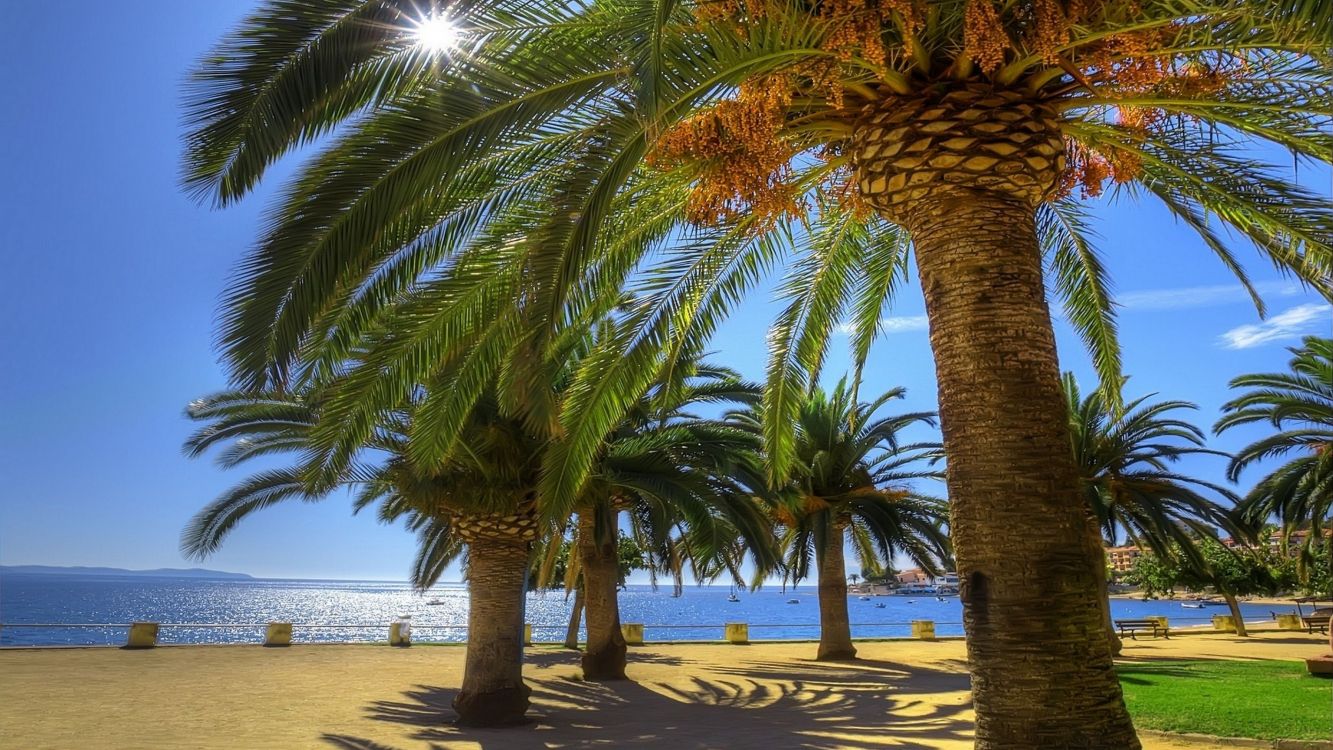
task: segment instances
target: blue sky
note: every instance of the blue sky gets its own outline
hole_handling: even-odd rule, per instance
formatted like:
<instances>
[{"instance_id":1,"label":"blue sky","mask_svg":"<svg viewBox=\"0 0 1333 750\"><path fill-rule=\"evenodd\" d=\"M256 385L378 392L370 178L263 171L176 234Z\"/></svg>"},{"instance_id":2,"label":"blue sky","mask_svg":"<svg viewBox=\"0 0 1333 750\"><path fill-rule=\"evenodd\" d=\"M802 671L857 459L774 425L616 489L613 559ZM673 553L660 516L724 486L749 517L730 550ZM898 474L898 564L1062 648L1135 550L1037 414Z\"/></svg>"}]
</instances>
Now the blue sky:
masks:
<instances>
[{"instance_id":1,"label":"blue sky","mask_svg":"<svg viewBox=\"0 0 1333 750\"><path fill-rule=\"evenodd\" d=\"M229 272L257 232L259 212L292 165L281 165L256 195L225 212L193 204L178 187L181 82L194 61L245 13L245 3L136 2L129 4L82 2L17 3L6 8L9 41L0 52L0 82L7 94L7 116L0 121L0 247L3 253L0 298L0 564L104 565L137 568L186 565L176 549L180 531L191 514L237 478L204 461L186 460L179 447L190 428L181 411L191 399L225 385L212 343L216 304ZM1123 306L1121 325L1129 396L1151 392L1199 403L1198 424L1212 424L1231 377L1242 372L1282 368L1295 336L1333 330L1327 305L1281 278L1249 248L1239 250L1270 302L1270 319L1261 323L1242 290L1194 236L1156 205L1099 200L1097 230ZM371 516L352 518L345 502L335 499L322 504L273 508L244 524L206 566L263 576L404 579L412 553L412 538L400 528L379 526ZM885 318L886 334L871 354L866 389L908 386L906 409L934 409L935 391L920 294L911 286ZM738 311L714 342L719 358L757 379L764 370L764 329L776 308L763 293ZM1062 363L1091 388L1095 381L1077 338L1057 322ZM1223 461L1200 458L1185 468L1206 479L1222 479ZM1301 167L1299 180L1327 195L1329 169ZM1258 434L1252 431L1217 438L1212 445L1227 451ZM844 349L837 349L828 366L834 377L848 366Z\"/></svg>"}]
</instances>

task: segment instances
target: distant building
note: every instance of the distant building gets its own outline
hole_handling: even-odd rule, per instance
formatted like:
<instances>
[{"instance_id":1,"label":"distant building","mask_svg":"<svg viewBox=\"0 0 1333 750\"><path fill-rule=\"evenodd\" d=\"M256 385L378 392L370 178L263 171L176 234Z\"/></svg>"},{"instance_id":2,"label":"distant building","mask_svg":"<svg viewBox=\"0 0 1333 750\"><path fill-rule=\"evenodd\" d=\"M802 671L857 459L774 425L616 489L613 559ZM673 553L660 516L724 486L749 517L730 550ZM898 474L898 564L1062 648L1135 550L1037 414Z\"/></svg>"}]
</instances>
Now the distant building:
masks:
<instances>
[{"instance_id":1,"label":"distant building","mask_svg":"<svg viewBox=\"0 0 1333 750\"><path fill-rule=\"evenodd\" d=\"M923 584L932 582L932 578L919 568L914 568L897 573L895 577L899 584Z\"/></svg>"},{"instance_id":2,"label":"distant building","mask_svg":"<svg viewBox=\"0 0 1333 750\"><path fill-rule=\"evenodd\" d=\"M957 593L959 586L959 578L957 573L950 571L937 576L932 576L917 568L913 568L894 575L899 587L910 587L914 590L919 588L921 592L936 593Z\"/></svg>"},{"instance_id":3,"label":"distant building","mask_svg":"<svg viewBox=\"0 0 1333 750\"><path fill-rule=\"evenodd\" d=\"M1133 567L1134 561L1140 557L1142 553L1140 549L1136 546L1130 545L1131 546L1111 547L1106 549L1106 554L1113 571L1120 573L1127 572Z\"/></svg>"},{"instance_id":4,"label":"distant building","mask_svg":"<svg viewBox=\"0 0 1333 750\"><path fill-rule=\"evenodd\" d=\"M1274 531L1265 539L1261 537L1260 547L1266 547L1270 552L1280 555L1292 555L1305 544L1310 534L1309 530L1303 529L1294 530L1288 534L1285 549L1281 531ZM1225 537L1220 540L1223 545L1229 548L1246 548L1248 545L1230 537ZM1333 529L1323 529L1323 536L1327 539L1333 536Z\"/></svg>"}]
</instances>

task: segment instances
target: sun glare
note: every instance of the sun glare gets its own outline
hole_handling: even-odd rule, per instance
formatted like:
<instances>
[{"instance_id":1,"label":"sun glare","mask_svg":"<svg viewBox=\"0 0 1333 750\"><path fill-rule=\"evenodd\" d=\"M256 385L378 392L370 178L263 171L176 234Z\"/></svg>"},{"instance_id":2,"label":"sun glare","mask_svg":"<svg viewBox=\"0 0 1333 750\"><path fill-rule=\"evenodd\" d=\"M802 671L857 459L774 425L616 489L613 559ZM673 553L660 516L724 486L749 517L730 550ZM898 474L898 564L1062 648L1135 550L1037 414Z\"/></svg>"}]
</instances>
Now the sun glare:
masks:
<instances>
[{"instance_id":1,"label":"sun glare","mask_svg":"<svg viewBox=\"0 0 1333 750\"><path fill-rule=\"evenodd\" d=\"M458 28L446 16L433 14L425 17L414 27L413 34L416 44L425 49L432 52L448 52L455 48L458 42L459 32Z\"/></svg>"}]
</instances>

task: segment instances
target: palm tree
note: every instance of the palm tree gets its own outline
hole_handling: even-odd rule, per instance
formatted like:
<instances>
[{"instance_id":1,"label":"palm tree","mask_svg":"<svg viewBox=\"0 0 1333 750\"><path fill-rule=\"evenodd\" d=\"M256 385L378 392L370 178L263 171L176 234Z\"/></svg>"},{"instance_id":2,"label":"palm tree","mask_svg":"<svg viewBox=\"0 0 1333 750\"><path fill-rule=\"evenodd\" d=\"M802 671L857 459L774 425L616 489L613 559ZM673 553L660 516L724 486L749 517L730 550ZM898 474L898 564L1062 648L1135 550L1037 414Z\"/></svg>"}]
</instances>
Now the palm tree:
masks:
<instances>
[{"instance_id":1,"label":"palm tree","mask_svg":"<svg viewBox=\"0 0 1333 750\"><path fill-rule=\"evenodd\" d=\"M932 414L916 413L878 417L877 413L887 402L904 397L904 389L891 389L872 402L859 404L845 382L840 382L830 394L815 388L803 403L796 428L797 451L790 482L779 487L775 495L774 516L784 529L782 543L788 554L784 574L796 583L809 575L813 554L817 574L820 615L819 661L855 659L856 650L851 641L845 547L850 542L863 570L879 571L900 552L929 572L938 572L938 562L947 556L948 539L942 528L946 503L911 490L905 483L913 479L942 477L938 471L912 468L921 461L938 458L939 445L931 443L900 444L899 433L914 424L934 424ZM761 409L733 415L733 420L759 432L765 414Z\"/></svg>"},{"instance_id":2,"label":"palm tree","mask_svg":"<svg viewBox=\"0 0 1333 750\"><path fill-rule=\"evenodd\" d=\"M304 165L228 296L221 338L234 381L249 388L284 384L302 352L328 363L380 321L377 312L403 288L429 289L396 346L376 351L368 368L402 382L421 382L446 331L470 330L490 344L475 361L473 383L514 368L555 339L551 332L627 284L643 293L623 332L582 368L560 414L562 449L547 454L542 491L556 509L572 507L592 465L597 442L655 373L654 352L669 357L704 336L787 251L794 260L787 304L771 334L766 443L774 478L783 476L795 458L794 416L840 319L849 317L857 359L863 363L884 305L913 257L925 296L939 384L941 422L981 747L1138 747L1098 625L1100 588L1093 540L1067 534L1084 522L1046 296L1047 282L1092 350L1103 383L1120 382L1113 307L1105 270L1083 227L1084 207L1112 183L1120 193L1157 198L1249 285L1219 226L1251 239L1265 256L1329 296L1333 223L1325 200L1293 184L1247 147L1253 140L1327 163L1330 4L1313 0L939 0L701 0L657 4L500 1L454 6L375 0L299 3L270 0L204 60L190 87L186 171L188 189L225 204L245 196L283 154L322 138L327 145ZM457 43L443 50L413 29L454 23ZM440 407L439 431L457 434L463 409ZM496 248L494 238L518 226L522 240ZM385 406L361 399L362 415ZM480 392L460 388L451 403Z\"/></svg>"},{"instance_id":3,"label":"palm tree","mask_svg":"<svg viewBox=\"0 0 1333 750\"><path fill-rule=\"evenodd\" d=\"M1320 548L1329 556L1325 562L1333 572L1333 546L1326 536L1326 525L1333 515L1333 339L1308 336L1292 353L1288 372L1243 375L1232 380L1230 386L1245 392L1223 406L1224 415L1214 427L1218 433L1246 424L1267 423L1279 432L1249 444L1235 454L1227 473L1236 482L1247 468L1267 459L1285 461L1262 477L1242 500L1240 508L1250 522L1261 525L1276 517L1285 543L1291 531L1309 529L1299 556L1303 576Z\"/></svg>"},{"instance_id":4,"label":"palm tree","mask_svg":"<svg viewBox=\"0 0 1333 750\"><path fill-rule=\"evenodd\" d=\"M626 645L619 625L618 592L621 582L617 539L620 513L627 510L632 517L631 528L655 562L654 568L680 569L681 552L695 561L726 556L735 540L744 540L746 549L760 568L772 567L773 554L761 510L741 486L753 472L757 444L750 433L688 412L701 403L744 403L757 399L757 388L742 382L734 372L697 362L676 363L673 382L653 386L607 438L581 494L586 500L577 508L576 539L588 640L582 667L586 679L625 679Z\"/></svg>"},{"instance_id":5,"label":"palm tree","mask_svg":"<svg viewBox=\"0 0 1333 750\"><path fill-rule=\"evenodd\" d=\"M527 708L530 689L521 681L523 610L530 546L540 532L533 505L541 444L518 421L502 416L493 400L485 402L471 415L469 448L444 465L425 470L410 457L412 408L385 415L364 451L388 456L378 463L355 463L334 477L310 478L318 470L302 460L289 467L261 472L237 485L199 512L184 532L182 546L187 555L197 557L212 553L240 520L257 510L285 500L320 501L340 487L357 487L356 510L378 502L382 521L406 518L409 529L419 532L418 555L412 571L412 583L421 590L433 585L450 562L466 549L466 576L469 590L468 645L462 687L453 704L462 725L493 726L520 722ZM192 403L187 413L193 419L208 423L186 441L186 452L194 457L223 442L235 440L218 457L229 468L266 454L306 455L313 447L313 433L321 417L322 399L313 392L249 394L232 390Z\"/></svg>"},{"instance_id":6,"label":"palm tree","mask_svg":"<svg viewBox=\"0 0 1333 750\"><path fill-rule=\"evenodd\" d=\"M1063 380L1068 404L1075 460L1080 473L1085 501L1090 511L1087 527L1099 550L1098 569L1105 575L1106 561L1103 542L1114 545L1123 539L1162 558L1176 560L1200 570L1207 567L1197 543L1200 538L1216 538L1218 528L1241 540L1253 535L1232 517L1230 509L1208 496L1215 495L1233 505L1238 498L1225 487L1179 473L1172 468L1182 458L1194 455L1226 456L1206 447L1203 430L1171 413L1198 407L1186 401L1149 401L1150 395L1125 403L1122 410L1114 410L1100 391L1083 396L1072 374L1066 373ZM1118 654L1121 646L1113 625L1106 597L1102 599L1107 631L1114 652ZM1233 595L1227 594L1235 615L1239 612Z\"/></svg>"},{"instance_id":7,"label":"palm tree","mask_svg":"<svg viewBox=\"0 0 1333 750\"><path fill-rule=\"evenodd\" d=\"M259 474L205 508L186 532L186 552L196 555L211 553L234 524L251 511L283 499L322 499L340 485L360 486L355 510L379 503L381 520L391 523L403 518L421 539L412 581L420 590L434 585L465 544L468 551L469 613L469 664L456 708L465 723L493 725L515 722L526 709L526 698L510 688L521 683L521 655L494 624L516 621L515 638L521 637L523 592L537 526L529 509L522 535L522 576L511 569L518 561L511 515L468 513L480 503L485 510L504 504L506 496L529 496L546 442L520 421L502 416L496 403L488 400L473 418L467 449L433 471L424 471L411 455L413 417L428 395L420 390L408 407L391 414L371 432L365 451L389 455L381 464L351 465L333 479L323 479L311 490L310 465ZM625 679L626 647L620 627L617 598L621 578L616 529L620 507L636 509L639 536L657 549L679 546L698 559L729 553L732 541L743 540L758 565L770 568L772 555L762 512L739 487L736 476L751 472L755 443L750 433L686 412L692 404L751 402L757 391L728 370L694 362L674 368L675 383L653 387L607 439L577 515L575 536L588 630L583 669L585 679ZM317 452L318 411L309 397L253 396L229 391L191 405L190 416L211 423L191 438L187 448L195 456L224 440L238 439L221 457L228 467L260 454ZM473 660L473 648L509 661L499 693L469 689L469 673L495 673L495 665ZM485 636L503 640L502 648L487 646ZM489 573L502 560L509 564L501 573ZM484 698L490 714L475 709Z\"/></svg>"}]
</instances>

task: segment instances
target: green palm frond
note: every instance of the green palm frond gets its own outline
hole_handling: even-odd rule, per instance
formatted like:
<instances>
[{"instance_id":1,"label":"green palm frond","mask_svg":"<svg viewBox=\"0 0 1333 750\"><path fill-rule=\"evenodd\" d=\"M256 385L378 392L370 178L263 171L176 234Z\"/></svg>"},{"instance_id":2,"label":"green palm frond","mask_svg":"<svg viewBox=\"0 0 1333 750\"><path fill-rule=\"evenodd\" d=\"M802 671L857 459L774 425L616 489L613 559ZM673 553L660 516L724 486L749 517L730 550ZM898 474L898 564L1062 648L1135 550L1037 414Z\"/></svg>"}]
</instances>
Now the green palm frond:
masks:
<instances>
[{"instance_id":1,"label":"green palm frond","mask_svg":"<svg viewBox=\"0 0 1333 750\"><path fill-rule=\"evenodd\" d=\"M1151 395L1124 402L1123 410L1112 410L1101 390L1084 397L1071 373L1064 376L1074 454L1082 480L1084 496L1096 517L1108 545L1125 540L1168 558L1181 552L1189 563L1202 564L1197 542L1201 537L1216 538L1220 531L1242 541L1252 541L1257 530L1234 515L1232 508L1239 499L1229 488L1175 471L1173 467L1184 458L1201 455L1227 456L1206 446L1203 430L1174 414L1197 409L1194 404L1182 401L1151 401Z\"/></svg>"},{"instance_id":2,"label":"green palm frond","mask_svg":"<svg viewBox=\"0 0 1333 750\"><path fill-rule=\"evenodd\" d=\"M1281 461L1258 480L1240 504L1240 510L1251 523L1263 524L1275 518L1286 535L1298 529L1310 529L1305 545L1306 557L1321 542L1323 529L1333 513L1333 339L1306 336L1301 346L1293 349L1288 372L1243 375L1232 380L1230 386L1241 394L1223 405L1223 415L1214 428L1219 433L1242 425L1264 423L1276 431L1243 447L1235 455L1229 467L1229 477L1236 481L1246 470L1264 461Z\"/></svg>"}]
</instances>

